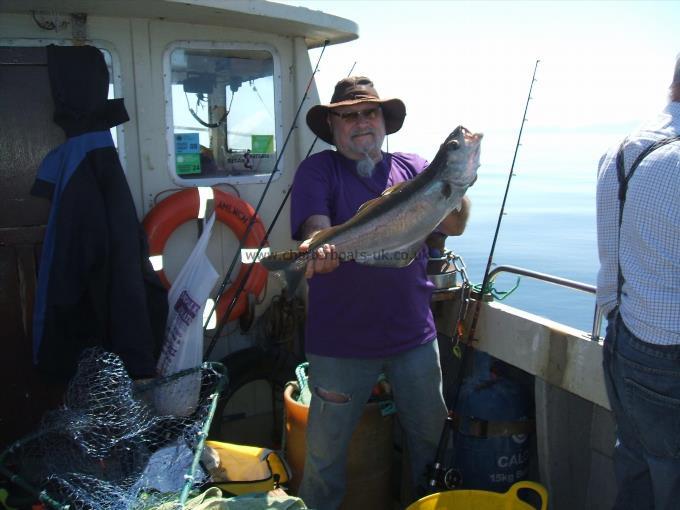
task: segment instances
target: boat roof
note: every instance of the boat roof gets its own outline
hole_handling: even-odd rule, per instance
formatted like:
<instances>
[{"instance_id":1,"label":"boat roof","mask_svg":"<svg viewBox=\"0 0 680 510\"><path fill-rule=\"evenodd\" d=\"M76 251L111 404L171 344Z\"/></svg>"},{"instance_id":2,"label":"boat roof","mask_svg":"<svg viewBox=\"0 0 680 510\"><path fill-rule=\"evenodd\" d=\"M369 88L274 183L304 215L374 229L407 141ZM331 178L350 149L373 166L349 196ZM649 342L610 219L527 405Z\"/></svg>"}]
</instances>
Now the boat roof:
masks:
<instances>
[{"instance_id":1,"label":"boat roof","mask_svg":"<svg viewBox=\"0 0 680 510\"><path fill-rule=\"evenodd\" d=\"M321 47L326 39L332 44L350 41L358 38L358 26L350 20L302 7L280 4L262 0L98 0L1 0L0 11L14 13L28 13L32 11L68 13L84 13L95 16L156 19L195 24L229 26L293 37L304 37L308 48Z\"/></svg>"}]
</instances>

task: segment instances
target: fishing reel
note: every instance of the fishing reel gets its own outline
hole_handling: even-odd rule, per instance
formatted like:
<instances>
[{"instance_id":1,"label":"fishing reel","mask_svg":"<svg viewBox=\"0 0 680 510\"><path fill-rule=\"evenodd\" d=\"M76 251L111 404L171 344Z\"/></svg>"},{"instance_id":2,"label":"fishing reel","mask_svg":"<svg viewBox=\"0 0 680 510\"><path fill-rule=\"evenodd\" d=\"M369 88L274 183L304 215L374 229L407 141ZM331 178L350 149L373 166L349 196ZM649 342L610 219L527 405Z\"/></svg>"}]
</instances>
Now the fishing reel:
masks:
<instances>
[{"instance_id":1,"label":"fishing reel","mask_svg":"<svg viewBox=\"0 0 680 510\"><path fill-rule=\"evenodd\" d=\"M451 412L446 419L440 438L435 460L433 465L430 469L430 475L428 479L428 492L432 493L459 488L462 484L462 475L460 471L454 467L447 467L444 462L446 455L450 438L452 438L455 431L454 420Z\"/></svg>"},{"instance_id":2,"label":"fishing reel","mask_svg":"<svg viewBox=\"0 0 680 510\"><path fill-rule=\"evenodd\" d=\"M447 468L444 466L434 466L432 469L432 474L429 481L428 488L430 493L434 493L443 491L456 489L462 486L462 476L461 471L453 467Z\"/></svg>"}]
</instances>

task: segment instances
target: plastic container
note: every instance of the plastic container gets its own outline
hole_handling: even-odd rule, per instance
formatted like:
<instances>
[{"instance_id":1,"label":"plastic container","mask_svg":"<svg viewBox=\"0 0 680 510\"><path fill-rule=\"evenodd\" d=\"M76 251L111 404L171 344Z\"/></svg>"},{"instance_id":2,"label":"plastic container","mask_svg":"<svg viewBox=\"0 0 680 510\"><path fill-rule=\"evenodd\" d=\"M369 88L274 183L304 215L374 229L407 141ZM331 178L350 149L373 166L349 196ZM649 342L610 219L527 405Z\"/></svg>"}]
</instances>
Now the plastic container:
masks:
<instances>
[{"instance_id":1,"label":"plastic container","mask_svg":"<svg viewBox=\"0 0 680 510\"><path fill-rule=\"evenodd\" d=\"M438 493L427 496L411 504L406 510L538 510L547 510L548 495L546 489L538 483L527 481L520 481L511 486L507 492L503 493L489 492L477 490L455 490ZM537 495L540 499L540 506L534 506L520 499L518 492L523 489L533 493L534 499Z\"/></svg>"},{"instance_id":2,"label":"plastic container","mask_svg":"<svg viewBox=\"0 0 680 510\"><path fill-rule=\"evenodd\" d=\"M349 448L347 466L347 488L345 497L341 506L341 510L369 509L374 510L393 510L392 482L392 456L393 448L392 439L393 415L382 416L378 403L367 403L364 413L352 437ZM297 493L304 469L306 447L305 438L309 408L293 399L299 388L297 383L289 383L284 392L286 459L292 471L292 476L289 485L293 492Z\"/></svg>"},{"instance_id":3,"label":"plastic container","mask_svg":"<svg viewBox=\"0 0 680 510\"><path fill-rule=\"evenodd\" d=\"M454 264L452 263L451 254L445 254L447 255L435 257L431 256L428 258L427 271L427 277L434 285L436 289L446 289L454 287L457 285L457 275L458 271Z\"/></svg>"}]
</instances>

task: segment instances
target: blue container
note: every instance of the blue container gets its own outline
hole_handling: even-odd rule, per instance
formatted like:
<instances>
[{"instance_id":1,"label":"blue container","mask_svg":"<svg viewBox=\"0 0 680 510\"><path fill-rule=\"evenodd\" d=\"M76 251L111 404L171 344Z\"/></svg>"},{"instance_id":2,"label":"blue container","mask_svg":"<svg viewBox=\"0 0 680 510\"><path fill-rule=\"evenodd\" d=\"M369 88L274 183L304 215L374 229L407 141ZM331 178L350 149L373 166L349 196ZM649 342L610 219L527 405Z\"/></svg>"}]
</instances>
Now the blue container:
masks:
<instances>
[{"instance_id":1,"label":"blue container","mask_svg":"<svg viewBox=\"0 0 680 510\"><path fill-rule=\"evenodd\" d=\"M461 472L463 488L505 492L513 483L527 478L529 471L530 449L530 433L505 433L498 436L500 430L531 429L528 420L532 413L531 395L522 385L492 371L492 358L485 354L475 352L475 374L463 381L455 411L458 422L457 426L453 465Z\"/></svg>"}]
</instances>

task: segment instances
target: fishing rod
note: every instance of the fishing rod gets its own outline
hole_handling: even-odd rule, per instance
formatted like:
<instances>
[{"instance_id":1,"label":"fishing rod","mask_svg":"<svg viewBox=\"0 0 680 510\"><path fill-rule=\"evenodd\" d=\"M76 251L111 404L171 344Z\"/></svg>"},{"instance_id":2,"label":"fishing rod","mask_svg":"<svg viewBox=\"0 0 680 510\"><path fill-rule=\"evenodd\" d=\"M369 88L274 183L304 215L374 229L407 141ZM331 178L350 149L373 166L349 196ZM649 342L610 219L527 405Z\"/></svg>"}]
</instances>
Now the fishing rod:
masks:
<instances>
[{"instance_id":1,"label":"fishing rod","mask_svg":"<svg viewBox=\"0 0 680 510\"><path fill-rule=\"evenodd\" d=\"M258 247L252 260L257 261L261 252L265 245L284 207L292 192L292 186L289 186L287 191L276 212L271 223ZM239 297L242 293L249 278L254 268L255 262L253 262L248 268L244 276L241 280L232 300L224 316L225 318L230 315ZM207 358L212 352L222 327L227 321L223 319L220 323L217 334L212 339L205 356ZM304 159L309 157L319 137L315 137Z\"/></svg>"},{"instance_id":2,"label":"fishing rod","mask_svg":"<svg viewBox=\"0 0 680 510\"><path fill-rule=\"evenodd\" d=\"M218 304L228 284L242 249L254 224L265 197L276 173L291 136L296 126L299 115L308 96L314 77L317 72L326 48L330 41L328 39L324 41L322 49L293 119L292 123L268 180L242 237L239 242L233 258L218 291L209 314L204 325L204 335L211 317L215 313ZM204 355L204 359L208 358L214 349L223 328L236 305L238 299L242 293L257 258L255 258L241 282L224 315L219 321L208 348ZM258 256L261 248L266 241L271 230L271 225L257 252Z\"/></svg>"},{"instance_id":3,"label":"fishing rod","mask_svg":"<svg viewBox=\"0 0 680 510\"><path fill-rule=\"evenodd\" d=\"M212 353L223 327L234 308L239 297L242 293L258 258L279 218L280 215L292 192L292 186L289 186L286 193L279 206L265 234L258 247L253 259L254 262L249 266L244 276L241 280L232 300L217 329L219 329L213 337L205 355L206 359ZM315 136L303 160L310 156L319 137ZM352 66L347 76L350 76L356 65L356 60ZM320 57L312 76L312 78L316 72L320 61ZM218 296L213 308L217 306ZM247 235L247 231L244 238L244 240ZM299 108L297 113L299 114Z\"/></svg>"},{"instance_id":4,"label":"fishing rod","mask_svg":"<svg viewBox=\"0 0 680 510\"><path fill-rule=\"evenodd\" d=\"M455 438L455 428L454 411L459 397L468 349L474 340L482 303L487 289L496 244L503 216L511 181L514 174L514 169L524 127L527 120L526 116L532 92L538 65L541 60L537 59L535 64L516 144L503 199L496 227L481 286L474 310L473 317L467 336L467 340L463 342L465 347L460 355L459 367L456 375L453 393L451 400L453 409L449 410L440 438L428 485L428 492L435 492L441 488L456 488L461 484L462 480L461 474L455 469L444 469L444 457L448 447L449 437ZM463 317L459 317L454 338L460 339L463 335L462 324ZM467 298L463 293L461 297L461 311L465 305Z\"/></svg>"},{"instance_id":5,"label":"fishing rod","mask_svg":"<svg viewBox=\"0 0 680 510\"><path fill-rule=\"evenodd\" d=\"M533 73L526 102L512 161L502 203L494 235L483 278L481 288L475 309L471 326L468 333L467 340L468 345L473 341L479 317L483 297L486 292L489 281L489 276L491 269L493 257L508 195L511 181L514 174L514 169L517 156L521 141L524 125L527 120L526 116L532 92L538 65L541 60L537 59Z\"/></svg>"}]
</instances>

